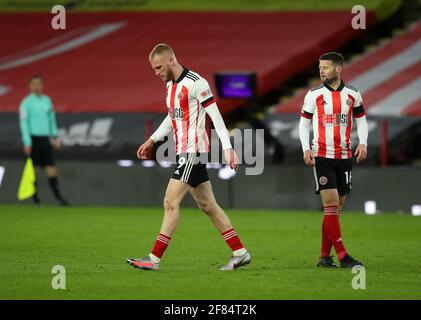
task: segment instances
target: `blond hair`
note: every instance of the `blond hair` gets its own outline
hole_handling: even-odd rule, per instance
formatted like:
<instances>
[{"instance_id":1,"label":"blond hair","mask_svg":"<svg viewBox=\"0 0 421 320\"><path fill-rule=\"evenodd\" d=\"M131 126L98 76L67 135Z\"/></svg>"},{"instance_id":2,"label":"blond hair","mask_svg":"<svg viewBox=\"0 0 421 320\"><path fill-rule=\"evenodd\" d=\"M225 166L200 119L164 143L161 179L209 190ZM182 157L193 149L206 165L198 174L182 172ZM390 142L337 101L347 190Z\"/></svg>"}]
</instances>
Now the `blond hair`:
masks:
<instances>
[{"instance_id":1,"label":"blond hair","mask_svg":"<svg viewBox=\"0 0 421 320\"><path fill-rule=\"evenodd\" d=\"M167 44L159 43L161 44L157 44L152 50L149 55L149 60L151 60L157 55L161 55L165 53L169 53L171 56L175 56L173 49L168 45Z\"/></svg>"}]
</instances>

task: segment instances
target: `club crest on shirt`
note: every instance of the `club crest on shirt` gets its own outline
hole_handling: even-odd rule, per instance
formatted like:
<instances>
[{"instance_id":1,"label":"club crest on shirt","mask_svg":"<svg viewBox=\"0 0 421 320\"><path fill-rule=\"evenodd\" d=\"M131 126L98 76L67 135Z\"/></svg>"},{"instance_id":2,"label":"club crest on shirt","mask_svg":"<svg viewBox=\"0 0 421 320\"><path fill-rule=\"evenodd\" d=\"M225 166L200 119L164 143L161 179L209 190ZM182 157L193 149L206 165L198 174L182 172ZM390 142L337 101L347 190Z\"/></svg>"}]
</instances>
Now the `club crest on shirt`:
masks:
<instances>
[{"instance_id":1,"label":"club crest on shirt","mask_svg":"<svg viewBox=\"0 0 421 320\"><path fill-rule=\"evenodd\" d=\"M350 106L354 103L353 102L352 100L348 98L346 101L346 103L349 107Z\"/></svg>"},{"instance_id":2,"label":"club crest on shirt","mask_svg":"<svg viewBox=\"0 0 421 320\"><path fill-rule=\"evenodd\" d=\"M323 176L319 178L319 181L320 185L326 185L328 181L327 177Z\"/></svg>"},{"instance_id":3,"label":"club crest on shirt","mask_svg":"<svg viewBox=\"0 0 421 320\"><path fill-rule=\"evenodd\" d=\"M182 92L181 91L178 95L178 99L181 100L182 100L184 96Z\"/></svg>"}]
</instances>

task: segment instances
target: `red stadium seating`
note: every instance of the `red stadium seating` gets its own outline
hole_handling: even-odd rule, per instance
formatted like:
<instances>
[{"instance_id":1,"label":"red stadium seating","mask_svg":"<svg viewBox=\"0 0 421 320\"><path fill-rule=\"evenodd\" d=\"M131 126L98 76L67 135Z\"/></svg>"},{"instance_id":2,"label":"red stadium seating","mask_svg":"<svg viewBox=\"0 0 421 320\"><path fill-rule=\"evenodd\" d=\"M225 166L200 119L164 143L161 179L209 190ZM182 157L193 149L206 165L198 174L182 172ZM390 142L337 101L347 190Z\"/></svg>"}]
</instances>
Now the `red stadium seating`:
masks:
<instances>
[{"instance_id":1,"label":"red stadium seating","mask_svg":"<svg viewBox=\"0 0 421 320\"><path fill-rule=\"evenodd\" d=\"M344 72L343 79L358 88L363 94L364 105L369 115L388 116L421 116L421 23L417 23L406 32L371 52L352 62L344 68ZM287 101L278 105L276 109L277 113L299 113L305 95L309 88L306 88ZM317 75L317 69L314 74Z\"/></svg>"},{"instance_id":2,"label":"red stadium seating","mask_svg":"<svg viewBox=\"0 0 421 320\"><path fill-rule=\"evenodd\" d=\"M352 12L337 11L333 12L289 12L233 13L224 12L110 13L67 13L67 30L52 30L51 25L52 14L36 13L0 13L0 112L16 112L20 101L27 92L27 81L30 75L41 73L46 79L46 91L52 98L58 112L165 112L163 86L150 68L147 57L152 47L160 41L174 46L179 61L208 79L213 87L213 72L225 70L252 70L257 72L259 93L263 94L314 63L322 52L338 48L359 33L351 28ZM226 112L240 105L238 101L219 100L222 111ZM375 14L369 13L367 21L369 26L375 22Z\"/></svg>"}]
</instances>

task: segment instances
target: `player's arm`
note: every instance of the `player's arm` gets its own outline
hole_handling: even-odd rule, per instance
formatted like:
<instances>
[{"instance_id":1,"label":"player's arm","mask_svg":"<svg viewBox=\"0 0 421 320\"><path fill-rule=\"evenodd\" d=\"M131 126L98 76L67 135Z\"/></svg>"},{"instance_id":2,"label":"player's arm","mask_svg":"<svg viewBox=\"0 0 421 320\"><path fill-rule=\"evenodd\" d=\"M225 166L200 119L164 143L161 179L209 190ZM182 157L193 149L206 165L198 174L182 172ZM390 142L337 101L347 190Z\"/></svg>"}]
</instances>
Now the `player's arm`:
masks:
<instances>
[{"instance_id":1,"label":"player's arm","mask_svg":"<svg viewBox=\"0 0 421 320\"><path fill-rule=\"evenodd\" d=\"M139 147L137 153L137 157L140 159L146 159L148 154L151 150L156 141L162 140L172 129L172 124L171 119L169 115L166 116L166 117L158 128L151 136L148 140Z\"/></svg>"},{"instance_id":2,"label":"player's arm","mask_svg":"<svg viewBox=\"0 0 421 320\"><path fill-rule=\"evenodd\" d=\"M22 137L23 143L23 148L24 152L27 156L31 154L32 144L32 140L30 135L29 126L29 118L28 105L26 100L25 99L21 102L19 110L20 125L20 129Z\"/></svg>"},{"instance_id":3,"label":"player's arm","mask_svg":"<svg viewBox=\"0 0 421 320\"><path fill-rule=\"evenodd\" d=\"M220 139L226 160L231 169L238 170L239 165L239 161L236 154L231 145L229 135L222 117L216 104L214 103L205 108L206 113L209 115L214 125L216 131Z\"/></svg>"},{"instance_id":4,"label":"player's arm","mask_svg":"<svg viewBox=\"0 0 421 320\"><path fill-rule=\"evenodd\" d=\"M312 122L313 114L315 110L314 104L311 100L311 93L310 91L306 94L300 116L299 127L299 135L302 148L303 152L303 159L307 166L314 166L315 164L314 160L314 156L310 146L310 127Z\"/></svg>"},{"instance_id":5,"label":"player's arm","mask_svg":"<svg viewBox=\"0 0 421 320\"><path fill-rule=\"evenodd\" d=\"M225 158L227 162L231 169L238 170L239 165L239 161L235 152L232 147L230 140L229 134L215 100L208 84L206 80L202 79L197 82L195 93L196 98L201 104L211 119L215 129L221 142L224 153Z\"/></svg>"},{"instance_id":6,"label":"player's arm","mask_svg":"<svg viewBox=\"0 0 421 320\"><path fill-rule=\"evenodd\" d=\"M357 126L357 132L359 140L359 144L356 149L355 154L357 163L361 162L365 160L367 156L367 151L368 129L368 125L366 116L362 102L362 98L360 93L358 91L357 99L355 102L356 107L353 108L353 115L355 119Z\"/></svg>"}]
</instances>

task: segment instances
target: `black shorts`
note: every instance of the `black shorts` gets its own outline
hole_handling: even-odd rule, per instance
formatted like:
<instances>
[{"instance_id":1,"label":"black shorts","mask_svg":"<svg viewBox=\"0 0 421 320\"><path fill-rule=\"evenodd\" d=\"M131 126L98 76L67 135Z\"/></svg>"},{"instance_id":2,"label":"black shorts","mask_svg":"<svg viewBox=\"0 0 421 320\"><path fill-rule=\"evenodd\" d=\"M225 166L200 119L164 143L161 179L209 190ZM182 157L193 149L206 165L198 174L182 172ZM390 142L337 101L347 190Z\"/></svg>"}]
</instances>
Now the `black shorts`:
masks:
<instances>
[{"instance_id":1,"label":"black shorts","mask_svg":"<svg viewBox=\"0 0 421 320\"><path fill-rule=\"evenodd\" d=\"M337 189L339 194L339 195L343 196L349 194L351 190L352 178L352 159L333 159L327 158L315 157L315 163L314 172L316 187L316 194L320 194L320 190L331 189Z\"/></svg>"},{"instance_id":2,"label":"black shorts","mask_svg":"<svg viewBox=\"0 0 421 320\"><path fill-rule=\"evenodd\" d=\"M40 166L42 167L55 165L55 160L52 146L50 142L50 138L46 137L32 136L32 147L31 156L34 166Z\"/></svg>"},{"instance_id":3,"label":"black shorts","mask_svg":"<svg viewBox=\"0 0 421 320\"><path fill-rule=\"evenodd\" d=\"M193 187L196 187L200 184L209 180L206 164L199 161L200 155L192 153L177 155L176 160L176 166L172 178L184 182Z\"/></svg>"}]
</instances>

